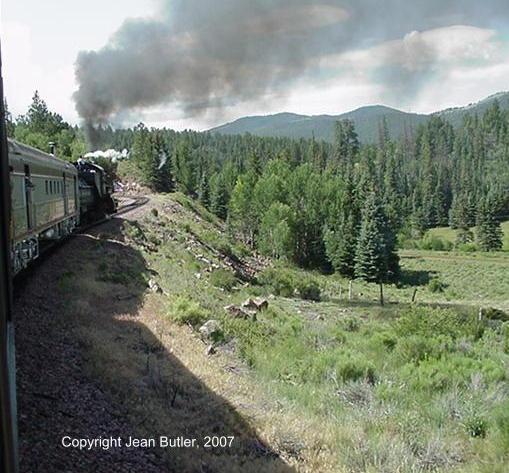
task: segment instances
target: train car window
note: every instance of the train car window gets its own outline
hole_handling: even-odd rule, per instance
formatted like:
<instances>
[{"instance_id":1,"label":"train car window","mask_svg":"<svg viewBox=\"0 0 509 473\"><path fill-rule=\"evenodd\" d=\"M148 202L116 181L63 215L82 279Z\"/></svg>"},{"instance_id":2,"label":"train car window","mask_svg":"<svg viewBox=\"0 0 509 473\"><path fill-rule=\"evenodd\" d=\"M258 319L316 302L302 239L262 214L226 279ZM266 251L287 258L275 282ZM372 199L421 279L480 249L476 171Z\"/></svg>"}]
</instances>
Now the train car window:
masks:
<instances>
[{"instance_id":1,"label":"train car window","mask_svg":"<svg viewBox=\"0 0 509 473\"><path fill-rule=\"evenodd\" d=\"M48 180L45 180L45 188L46 194L49 194L49 185Z\"/></svg>"}]
</instances>

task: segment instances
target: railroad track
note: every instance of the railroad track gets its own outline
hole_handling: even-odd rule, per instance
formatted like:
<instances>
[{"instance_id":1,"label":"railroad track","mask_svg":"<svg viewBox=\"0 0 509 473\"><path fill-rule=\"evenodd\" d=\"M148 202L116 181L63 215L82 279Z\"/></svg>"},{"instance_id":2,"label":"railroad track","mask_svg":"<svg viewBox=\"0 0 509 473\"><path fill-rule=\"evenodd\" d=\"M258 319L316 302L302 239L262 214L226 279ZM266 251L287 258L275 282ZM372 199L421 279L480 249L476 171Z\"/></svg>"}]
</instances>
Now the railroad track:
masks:
<instances>
[{"instance_id":1,"label":"railroad track","mask_svg":"<svg viewBox=\"0 0 509 473\"><path fill-rule=\"evenodd\" d=\"M107 216L106 217L80 227L72 234L54 242L48 243L40 247L38 258L33 261L27 268L19 272L14 278L14 296L16 296L17 291L23 286L23 282L28 275L36 268L43 263L46 257L70 239L78 236L89 230L105 223L117 217L127 213L148 203L149 199L145 197L127 197L122 199L126 202L122 202L115 213Z\"/></svg>"},{"instance_id":2,"label":"railroad track","mask_svg":"<svg viewBox=\"0 0 509 473\"><path fill-rule=\"evenodd\" d=\"M124 198L127 202L122 204L117 210L114 214L109 215L104 218L86 225L79 227L76 233L69 236L71 237L75 236L83 232L107 222L116 217L124 214L134 209L142 206L148 203L149 199L145 197L130 197L128 198Z\"/></svg>"}]
</instances>

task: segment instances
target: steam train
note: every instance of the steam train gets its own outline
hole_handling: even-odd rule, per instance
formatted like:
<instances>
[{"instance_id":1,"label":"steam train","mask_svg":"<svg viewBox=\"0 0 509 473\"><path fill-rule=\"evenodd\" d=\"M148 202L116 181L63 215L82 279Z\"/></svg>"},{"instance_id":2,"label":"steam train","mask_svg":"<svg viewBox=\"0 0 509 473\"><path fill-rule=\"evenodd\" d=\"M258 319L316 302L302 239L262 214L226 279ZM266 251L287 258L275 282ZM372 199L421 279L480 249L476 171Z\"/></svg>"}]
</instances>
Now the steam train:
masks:
<instances>
[{"instance_id":1,"label":"steam train","mask_svg":"<svg viewBox=\"0 0 509 473\"><path fill-rule=\"evenodd\" d=\"M83 223L89 222L115 212L116 206L112 194L112 189L107 183L106 174L101 167L81 159L75 164L69 163L31 147L12 140L8 140L8 148L11 194L11 255L14 274L18 273L39 256L41 243L59 240L69 235Z\"/></svg>"}]
</instances>

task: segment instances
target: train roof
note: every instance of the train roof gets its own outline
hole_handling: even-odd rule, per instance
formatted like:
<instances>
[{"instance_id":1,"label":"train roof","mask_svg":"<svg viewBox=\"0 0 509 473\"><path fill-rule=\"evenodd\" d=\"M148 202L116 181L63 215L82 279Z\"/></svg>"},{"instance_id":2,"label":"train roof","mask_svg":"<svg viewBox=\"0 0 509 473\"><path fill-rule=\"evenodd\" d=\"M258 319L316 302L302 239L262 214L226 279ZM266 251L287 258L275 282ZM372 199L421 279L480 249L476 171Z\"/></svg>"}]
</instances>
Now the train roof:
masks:
<instances>
[{"instance_id":1,"label":"train roof","mask_svg":"<svg viewBox=\"0 0 509 473\"><path fill-rule=\"evenodd\" d=\"M35 167L39 170L44 168L45 169L62 172L65 171L75 174L77 172L75 167L73 164L58 158L53 155L43 152L37 149L8 138L9 158L11 165L15 165L17 161L21 161Z\"/></svg>"}]
</instances>

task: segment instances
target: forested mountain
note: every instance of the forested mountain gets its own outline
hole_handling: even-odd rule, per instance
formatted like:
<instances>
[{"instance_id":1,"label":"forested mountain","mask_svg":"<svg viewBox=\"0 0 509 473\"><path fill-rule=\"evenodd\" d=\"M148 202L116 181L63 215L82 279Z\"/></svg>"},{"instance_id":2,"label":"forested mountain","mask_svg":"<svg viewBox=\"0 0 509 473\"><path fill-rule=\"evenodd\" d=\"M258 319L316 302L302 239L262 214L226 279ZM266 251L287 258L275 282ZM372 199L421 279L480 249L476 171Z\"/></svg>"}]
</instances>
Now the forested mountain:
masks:
<instances>
[{"instance_id":1,"label":"forested mountain","mask_svg":"<svg viewBox=\"0 0 509 473\"><path fill-rule=\"evenodd\" d=\"M166 129L150 129L141 123L133 129L117 130L107 127L95 130L95 136L104 148L130 149L129 159L120 166L120 173L157 191L178 190L194 198L227 223L232 237L273 257L287 259L301 266L333 269L345 275L378 282L397 280L399 264L395 250L397 238L418 238L433 227L449 225L458 231L458 245L471 244L487 252L502 248L500 221L509 215L509 111L502 108L498 100L493 100L482 115L466 114L457 130L440 115L434 115L398 139L390 134L389 120L382 118L378 124L376 144L361 144L353 120L335 121L333 143L315 139L298 139L192 132L178 132ZM55 141L66 156L71 157L84 147L82 131L68 126L58 115L47 110L46 104L36 95L28 114L9 124L10 133L21 140L44 149L48 141Z\"/></svg>"},{"instance_id":2,"label":"forested mountain","mask_svg":"<svg viewBox=\"0 0 509 473\"><path fill-rule=\"evenodd\" d=\"M481 116L467 115L458 130L436 114L402 139L392 139L386 120L380 122L377 145L364 145L359 142L353 120L335 122L333 143L311 139L268 138L251 135L224 135L209 133L148 130L141 125L134 130L113 132L111 145L124 144L126 139L134 140L128 175L135 169L145 170L141 178L154 189L169 190L169 185L195 198L227 223L232 235L237 239L275 258L285 258L305 267L333 268L344 275L378 282L398 279L398 260L395 252L396 238L419 237L430 228L449 225L458 230L458 245L471 244L485 251L498 250L502 247L500 221L509 214L509 110L502 110L497 100ZM162 147L170 158L171 166L160 170L157 166ZM470 230L477 224L476 234Z\"/></svg>"},{"instance_id":3,"label":"forested mountain","mask_svg":"<svg viewBox=\"0 0 509 473\"><path fill-rule=\"evenodd\" d=\"M435 114L445 119L456 128L461 126L465 117L469 115L482 115L493 105L496 100L502 110L509 110L509 92L501 92L490 96L478 102L462 107L446 109Z\"/></svg>"},{"instance_id":4,"label":"forested mountain","mask_svg":"<svg viewBox=\"0 0 509 473\"><path fill-rule=\"evenodd\" d=\"M231 135L249 133L259 136L273 137L310 138L322 139L332 143L334 139L334 125L339 120L349 119L353 121L361 143L376 143L378 139L380 123L385 117L390 134L393 138L400 138L412 132L419 125L430 119L431 116L440 116L448 120L455 128L460 126L466 114L483 114L496 99L502 109L509 109L509 93L503 92L489 97L477 103L466 106L442 111L429 115L409 113L380 105L368 106L337 116L327 115L310 116L287 113L263 116L245 117L210 130L211 132Z\"/></svg>"}]
</instances>

